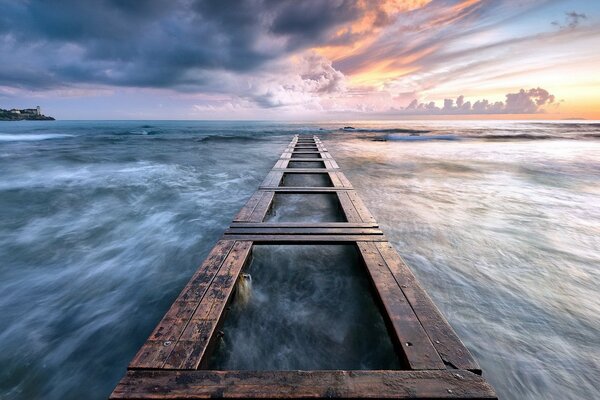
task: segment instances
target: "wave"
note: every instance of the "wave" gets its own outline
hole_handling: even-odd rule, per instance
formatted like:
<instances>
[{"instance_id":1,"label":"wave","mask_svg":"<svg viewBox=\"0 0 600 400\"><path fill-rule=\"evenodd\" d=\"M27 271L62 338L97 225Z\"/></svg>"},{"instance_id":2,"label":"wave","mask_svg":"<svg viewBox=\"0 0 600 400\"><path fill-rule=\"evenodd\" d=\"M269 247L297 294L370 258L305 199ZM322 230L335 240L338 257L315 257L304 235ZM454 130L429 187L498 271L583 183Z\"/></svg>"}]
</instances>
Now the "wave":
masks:
<instances>
[{"instance_id":1,"label":"wave","mask_svg":"<svg viewBox=\"0 0 600 400\"><path fill-rule=\"evenodd\" d=\"M140 135L144 136L149 135L156 135L162 132L158 131L150 130L146 128L147 129L138 129L130 130L123 132L118 132L114 133L115 135L120 136L126 136L131 135L136 136Z\"/></svg>"},{"instance_id":2,"label":"wave","mask_svg":"<svg viewBox=\"0 0 600 400\"><path fill-rule=\"evenodd\" d=\"M569 137L554 135L543 135L521 134L516 134L512 135L506 134L488 134L484 135L478 135L466 136L474 139L500 140L538 140L561 139L573 139L573 137Z\"/></svg>"},{"instance_id":3,"label":"wave","mask_svg":"<svg viewBox=\"0 0 600 400\"><path fill-rule=\"evenodd\" d=\"M17 141L36 141L54 139L66 138L70 137L74 137L76 135L64 134L10 134L0 133L0 142Z\"/></svg>"},{"instance_id":4,"label":"wave","mask_svg":"<svg viewBox=\"0 0 600 400\"><path fill-rule=\"evenodd\" d=\"M546 128L550 127L553 128L580 129L600 129L600 123L594 122L542 122L538 123L534 123L531 125L537 125Z\"/></svg>"},{"instance_id":5,"label":"wave","mask_svg":"<svg viewBox=\"0 0 600 400\"><path fill-rule=\"evenodd\" d=\"M383 139L373 139L376 141L383 141L387 140L396 141L422 141L445 140L450 141L453 140L460 140L461 138L455 135L440 135L418 136L419 135L407 136L391 135Z\"/></svg>"},{"instance_id":6,"label":"wave","mask_svg":"<svg viewBox=\"0 0 600 400\"><path fill-rule=\"evenodd\" d=\"M273 140L269 137L254 135L208 135L195 139L195 141L200 142L238 142L242 143L249 142L266 141Z\"/></svg>"},{"instance_id":7,"label":"wave","mask_svg":"<svg viewBox=\"0 0 600 400\"><path fill-rule=\"evenodd\" d=\"M339 128L340 131L351 132L368 133L366 132L373 133L384 133L391 134L398 133L419 134L423 134L430 133L430 130L425 130L402 128L395 128L373 129L357 128L349 127Z\"/></svg>"}]
</instances>

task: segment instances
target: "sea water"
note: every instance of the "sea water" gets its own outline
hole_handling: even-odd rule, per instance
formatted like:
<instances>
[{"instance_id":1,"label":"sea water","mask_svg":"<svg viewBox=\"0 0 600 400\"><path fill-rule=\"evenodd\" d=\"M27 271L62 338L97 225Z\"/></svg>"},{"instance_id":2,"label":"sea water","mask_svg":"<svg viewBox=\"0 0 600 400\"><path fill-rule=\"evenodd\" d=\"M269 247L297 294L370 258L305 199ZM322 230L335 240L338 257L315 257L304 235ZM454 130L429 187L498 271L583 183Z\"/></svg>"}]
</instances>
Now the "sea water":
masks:
<instances>
[{"instance_id":1,"label":"sea water","mask_svg":"<svg viewBox=\"0 0 600 400\"><path fill-rule=\"evenodd\" d=\"M504 399L574 399L599 397L600 362L600 123L583 121L542 122L448 121L301 123L239 122L75 121L40 122L26 121L0 123L0 392L0 399L106 398L125 371L126 366L247 198L252 194L295 133L316 134L321 137L401 255L481 365L486 378ZM264 277L249 288L259 295ZM318 357L306 363L319 365Z\"/></svg>"}]
</instances>

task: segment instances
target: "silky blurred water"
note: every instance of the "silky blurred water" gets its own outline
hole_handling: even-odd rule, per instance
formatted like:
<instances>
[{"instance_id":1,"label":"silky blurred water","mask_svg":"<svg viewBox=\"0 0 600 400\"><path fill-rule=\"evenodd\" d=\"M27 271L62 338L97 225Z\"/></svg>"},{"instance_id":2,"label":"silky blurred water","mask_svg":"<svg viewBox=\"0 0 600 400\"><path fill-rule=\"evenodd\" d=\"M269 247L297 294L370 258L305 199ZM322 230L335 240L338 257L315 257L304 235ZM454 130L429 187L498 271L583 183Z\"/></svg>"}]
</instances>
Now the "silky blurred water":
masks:
<instances>
[{"instance_id":1,"label":"silky blurred water","mask_svg":"<svg viewBox=\"0 0 600 400\"><path fill-rule=\"evenodd\" d=\"M0 399L106 398L124 372L128 363L241 206L260 183L294 133L319 134L402 256L484 369L484 374L503 399L574 399L599 397L600 355L600 123L579 122L503 122L499 121L288 124L260 122L173 122L135 121L37 122L25 121L0 124L0 365ZM357 129L341 131L348 124Z\"/></svg>"},{"instance_id":2,"label":"silky blurred water","mask_svg":"<svg viewBox=\"0 0 600 400\"><path fill-rule=\"evenodd\" d=\"M402 365L396 355L384 322L373 297L369 279L355 247L351 245L331 245L254 245L252 262L245 270L244 282L251 282L252 288L250 296L239 296L233 299L231 308L223 327L224 334L217 346L212 362L208 365L208 369L231 370L378 370L400 369Z\"/></svg>"}]
</instances>

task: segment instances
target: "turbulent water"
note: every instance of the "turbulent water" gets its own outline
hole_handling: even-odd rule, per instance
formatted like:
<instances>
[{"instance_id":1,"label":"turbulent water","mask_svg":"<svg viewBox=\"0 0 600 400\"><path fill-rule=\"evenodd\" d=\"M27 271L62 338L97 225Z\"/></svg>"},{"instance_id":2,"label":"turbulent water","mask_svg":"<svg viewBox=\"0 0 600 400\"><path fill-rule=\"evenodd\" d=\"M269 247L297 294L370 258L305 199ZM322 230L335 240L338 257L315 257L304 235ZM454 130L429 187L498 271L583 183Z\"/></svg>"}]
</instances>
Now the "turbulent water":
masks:
<instances>
[{"instance_id":1,"label":"turbulent water","mask_svg":"<svg viewBox=\"0 0 600 400\"><path fill-rule=\"evenodd\" d=\"M259 184L295 132L319 134L396 247L484 369L484 374L503 399L572 399L600 397L600 347L600 122L430 122L287 124L252 122L20 122L0 123L0 397L4 399L106 398L124 372L128 363L241 206ZM261 287L266 280L279 278L264 269L253 282L248 308L272 287ZM307 354L303 365L319 365L319 355ZM338 317L341 324L351 324L351 313ZM322 282L317 273L310 284ZM349 349L360 354L360 345ZM350 124L356 129L339 129Z\"/></svg>"},{"instance_id":2,"label":"turbulent water","mask_svg":"<svg viewBox=\"0 0 600 400\"><path fill-rule=\"evenodd\" d=\"M401 367L399 359L395 357L392 342L387 334L384 321L378 310L370 289L370 284L355 248L350 245L258 245L253 248L253 260L242 282L252 281L252 290L250 296L244 294L234 299L232 309L223 327L224 335L218 346L210 369L237 370L329 370L333 369L354 370L376 370L397 369Z\"/></svg>"}]
</instances>

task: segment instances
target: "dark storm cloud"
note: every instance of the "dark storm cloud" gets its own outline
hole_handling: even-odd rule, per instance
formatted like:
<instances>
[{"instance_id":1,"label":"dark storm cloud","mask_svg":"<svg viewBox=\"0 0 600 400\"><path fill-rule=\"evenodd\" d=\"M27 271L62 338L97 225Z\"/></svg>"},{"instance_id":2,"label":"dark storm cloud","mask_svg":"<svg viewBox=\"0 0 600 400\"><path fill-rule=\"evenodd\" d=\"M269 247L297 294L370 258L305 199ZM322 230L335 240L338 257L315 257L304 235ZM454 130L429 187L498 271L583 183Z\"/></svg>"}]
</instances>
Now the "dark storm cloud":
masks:
<instances>
[{"instance_id":1,"label":"dark storm cloud","mask_svg":"<svg viewBox=\"0 0 600 400\"><path fill-rule=\"evenodd\" d=\"M88 1L72 0L49 1L37 0L26 1L0 0L0 53L3 59L0 65L0 85L40 89L40 80L47 86L89 83L129 86L158 87L200 87L212 78L206 71L221 70L240 72L255 70L270 61L325 40L331 30L358 17L360 13L356 0L317 1L273 0L222 1L210 0L151 0L143 1L109 0Z\"/></svg>"}]
</instances>

